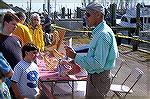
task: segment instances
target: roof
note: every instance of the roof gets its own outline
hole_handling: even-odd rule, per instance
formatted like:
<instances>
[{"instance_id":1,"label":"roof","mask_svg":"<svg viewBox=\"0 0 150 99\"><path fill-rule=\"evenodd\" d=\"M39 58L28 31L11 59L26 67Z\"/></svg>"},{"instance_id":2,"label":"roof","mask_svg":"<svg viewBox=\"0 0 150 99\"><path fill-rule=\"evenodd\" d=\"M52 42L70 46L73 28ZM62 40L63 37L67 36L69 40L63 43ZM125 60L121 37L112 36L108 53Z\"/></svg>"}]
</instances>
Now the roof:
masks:
<instances>
[{"instance_id":1,"label":"roof","mask_svg":"<svg viewBox=\"0 0 150 99\"><path fill-rule=\"evenodd\" d=\"M10 7L10 6L1 0L0 1L0 9L9 9Z\"/></svg>"},{"instance_id":2,"label":"roof","mask_svg":"<svg viewBox=\"0 0 150 99\"><path fill-rule=\"evenodd\" d=\"M23 9L19 7L15 6L16 7L12 7L12 10L16 12L19 12L20 11L25 13L26 11Z\"/></svg>"}]
</instances>

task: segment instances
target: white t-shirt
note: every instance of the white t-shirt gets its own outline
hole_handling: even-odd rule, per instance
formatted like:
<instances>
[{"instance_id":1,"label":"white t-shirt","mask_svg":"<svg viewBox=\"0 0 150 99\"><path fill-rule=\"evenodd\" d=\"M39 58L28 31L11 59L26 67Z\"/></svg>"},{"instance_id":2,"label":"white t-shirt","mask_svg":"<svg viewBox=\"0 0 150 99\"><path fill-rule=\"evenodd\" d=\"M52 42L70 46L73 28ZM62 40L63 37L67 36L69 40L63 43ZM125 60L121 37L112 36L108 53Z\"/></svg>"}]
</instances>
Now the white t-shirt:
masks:
<instances>
[{"instance_id":1,"label":"white t-shirt","mask_svg":"<svg viewBox=\"0 0 150 99\"><path fill-rule=\"evenodd\" d=\"M37 66L34 62L30 63L26 62L23 60L22 60L15 66L14 71L14 73L11 79L13 81L17 82L17 85L19 89L21 96L24 96L30 98L35 98L39 93L38 83L39 75L38 67Z\"/></svg>"}]
</instances>

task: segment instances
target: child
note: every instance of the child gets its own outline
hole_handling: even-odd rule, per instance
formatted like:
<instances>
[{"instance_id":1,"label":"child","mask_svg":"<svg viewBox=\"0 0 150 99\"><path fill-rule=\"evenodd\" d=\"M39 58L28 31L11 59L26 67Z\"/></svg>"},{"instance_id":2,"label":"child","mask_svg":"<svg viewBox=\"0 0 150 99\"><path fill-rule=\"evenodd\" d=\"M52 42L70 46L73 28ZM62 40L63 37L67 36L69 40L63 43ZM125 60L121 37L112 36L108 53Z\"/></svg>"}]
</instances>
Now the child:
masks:
<instances>
[{"instance_id":1,"label":"child","mask_svg":"<svg viewBox=\"0 0 150 99\"><path fill-rule=\"evenodd\" d=\"M12 87L14 92L17 99L22 99L26 98L33 99L37 98L38 94L39 96L39 91L38 84L39 74L38 67L34 62L38 53L38 49L35 45L31 43L29 43L25 44L22 48L22 55L23 59L16 65L14 69L14 73L11 79L12 81Z\"/></svg>"},{"instance_id":2,"label":"child","mask_svg":"<svg viewBox=\"0 0 150 99\"><path fill-rule=\"evenodd\" d=\"M11 99L11 96L8 88L4 81L3 81L5 76L4 75L1 70L0 68L0 99Z\"/></svg>"}]
</instances>

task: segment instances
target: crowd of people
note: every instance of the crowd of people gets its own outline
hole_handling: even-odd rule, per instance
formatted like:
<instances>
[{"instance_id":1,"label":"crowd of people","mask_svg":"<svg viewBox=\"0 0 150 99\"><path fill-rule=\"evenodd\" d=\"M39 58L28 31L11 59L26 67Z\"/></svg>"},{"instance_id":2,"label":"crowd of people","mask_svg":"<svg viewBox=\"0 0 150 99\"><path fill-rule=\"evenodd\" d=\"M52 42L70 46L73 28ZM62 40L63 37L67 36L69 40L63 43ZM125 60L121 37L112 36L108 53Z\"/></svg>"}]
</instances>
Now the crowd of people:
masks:
<instances>
[{"instance_id":1,"label":"crowd of people","mask_svg":"<svg viewBox=\"0 0 150 99\"><path fill-rule=\"evenodd\" d=\"M31 15L31 21L28 25L24 25L25 20L27 16L22 12L18 12L16 13L6 12L3 17L2 28L2 33L0 33L0 69L1 73L0 78L2 82L0 86L3 86L6 88L2 88L2 92L0 89L0 99L2 96L2 99L6 98L11 99L19 99L30 98L32 99L38 96L39 96L38 81L39 75L38 71L37 66L34 62L37 54L39 52L43 52L45 44L44 43L44 35L44 31L40 22L40 18L38 14L35 13ZM8 85L8 89L4 86ZM9 87L10 90L8 90ZM10 96L11 93L11 98Z\"/></svg>"},{"instance_id":2,"label":"crowd of people","mask_svg":"<svg viewBox=\"0 0 150 99\"><path fill-rule=\"evenodd\" d=\"M26 15L22 12L12 13L8 12L3 16L2 29L2 33L0 33L0 90L0 99L5 99L3 98L12 99L23 99L27 98L32 99L39 98L40 94L40 89L42 89L39 83L38 84L39 78L39 74L38 67L35 62L35 58L36 58L38 54L44 51L44 47L50 43L50 40L44 40L44 38L52 32L50 27L51 23L51 18L46 14L44 15L45 19L43 26L41 24L40 16L36 13L32 14L30 18L31 21L25 25ZM83 68L88 72L87 83L86 95L86 99L104 99L106 95L109 90L110 84L110 71L113 67L116 59L118 56L118 51L116 42L113 31L111 29L106 23L104 19L105 12L103 6L97 3L91 2L93 3L88 4L86 8L85 17L86 22L89 27L96 27L92 32L92 37L87 55L81 56L73 51L69 46L65 46L66 51L66 55L71 58Z\"/></svg>"}]
</instances>

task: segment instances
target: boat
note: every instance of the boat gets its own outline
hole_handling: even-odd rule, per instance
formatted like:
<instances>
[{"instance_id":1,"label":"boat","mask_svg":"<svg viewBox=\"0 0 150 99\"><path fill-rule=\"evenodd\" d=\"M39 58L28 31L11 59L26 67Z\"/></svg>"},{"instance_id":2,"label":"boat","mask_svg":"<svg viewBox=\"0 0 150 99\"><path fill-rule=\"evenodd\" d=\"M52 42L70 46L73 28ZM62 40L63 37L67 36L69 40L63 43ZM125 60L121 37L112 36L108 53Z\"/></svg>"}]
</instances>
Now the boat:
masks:
<instances>
[{"instance_id":1,"label":"boat","mask_svg":"<svg viewBox=\"0 0 150 99\"><path fill-rule=\"evenodd\" d=\"M150 5L143 5L145 6L141 6L140 11L140 30L138 35L140 39L147 41L150 41ZM131 9L127 9L125 14L120 18L122 19L117 19L116 23L118 23L116 24L122 27L128 27L135 28L137 27L136 23L137 25L136 14L136 9L134 8L129 8ZM141 47L143 49L149 49L149 43L140 43L139 47ZM124 39L123 38L122 43L126 44L130 44L131 42L130 40ZM124 35L129 35L127 30L123 30L125 31L118 31L120 32ZM135 35L134 33L129 36L131 36Z\"/></svg>"},{"instance_id":2,"label":"boat","mask_svg":"<svg viewBox=\"0 0 150 99\"><path fill-rule=\"evenodd\" d=\"M134 27L132 28L136 27L136 22L137 24L136 17L136 9L134 8L129 8L131 9L127 9L125 14L120 18L122 19L118 22L116 23L120 26L125 27ZM140 23L141 21L140 25L141 31L145 31L150 30L150 6L143 6L145 7L141 7L140 10Z\"/></svg>"}]
</instances>

